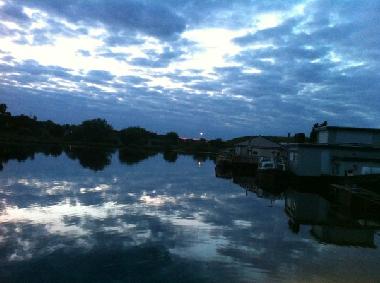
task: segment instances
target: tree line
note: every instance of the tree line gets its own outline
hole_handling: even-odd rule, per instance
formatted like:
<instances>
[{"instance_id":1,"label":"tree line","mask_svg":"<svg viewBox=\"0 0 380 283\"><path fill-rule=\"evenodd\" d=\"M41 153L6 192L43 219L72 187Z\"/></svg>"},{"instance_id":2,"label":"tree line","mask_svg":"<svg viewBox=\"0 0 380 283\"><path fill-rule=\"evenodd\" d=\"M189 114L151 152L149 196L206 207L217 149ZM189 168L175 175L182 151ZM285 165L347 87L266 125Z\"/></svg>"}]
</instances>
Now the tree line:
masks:
<instances>
[{"instance_id":1,"label":"tree line","mask_svg":"<svg viewBox=\"0 0 380 283\"><path fill-rule=\"evenodd\" d=\"M228 146L228 143L220 139L209 140L201 139L181 139L176 132L169 132L165 134L158 134L147 130L141 127L130 127L120 130L116 130L104 119L99 118L87 120L78 125L68 124L58 124L50 120L44 121L39 121L36 116L31 117L24 115L13 115L9 112L6 104L0 104L0 141L5 142L24 142L47 143L72 144L83 145L99 145L125 147L136 151L145 148L168 150L176 150L190 152L216 152Z\"/></svg>"}]
</instances>

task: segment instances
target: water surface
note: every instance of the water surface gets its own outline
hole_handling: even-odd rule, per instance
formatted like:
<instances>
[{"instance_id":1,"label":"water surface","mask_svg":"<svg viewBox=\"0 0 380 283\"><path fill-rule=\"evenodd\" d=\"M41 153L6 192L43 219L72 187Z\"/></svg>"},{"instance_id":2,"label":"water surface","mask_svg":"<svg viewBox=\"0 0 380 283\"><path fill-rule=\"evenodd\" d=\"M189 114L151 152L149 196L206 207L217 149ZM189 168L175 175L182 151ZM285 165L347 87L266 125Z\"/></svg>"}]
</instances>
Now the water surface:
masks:
<instances>
[{"instance_id":1,"label":"water surface","mask_svg":"<svg viewBox=\"0 0 380 283\"><path fill-rule=\"evenodd\" d=\"M12 159L5 163L0 174L0 282L362 282L380 282L380 272L379 233L376 224L361 226L361 219L348 219L346 214L316 194L295 191L269 192L256 188L254 192L246 191L241 187L250 179L232 180L215 177L215 163L209 160L195 159L190 156L172 156L154 155L140 162L138 158L127 159L128 154L120 155L111 151L99 156L90 154L90 161L79 154L58 153L53 156L47 156L41 153L21 162Z\"/></svg>"}]
</instances>

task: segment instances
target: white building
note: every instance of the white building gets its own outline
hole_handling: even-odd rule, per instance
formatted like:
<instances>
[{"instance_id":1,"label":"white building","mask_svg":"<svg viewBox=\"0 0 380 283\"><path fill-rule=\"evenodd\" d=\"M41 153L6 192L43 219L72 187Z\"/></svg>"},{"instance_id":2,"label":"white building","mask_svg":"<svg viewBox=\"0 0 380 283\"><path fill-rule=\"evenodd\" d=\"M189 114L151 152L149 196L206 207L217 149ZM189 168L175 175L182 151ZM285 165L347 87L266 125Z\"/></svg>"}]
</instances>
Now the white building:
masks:
<instances>
[{"instance_id":1,"label":"white building","mask_svg":"<svg viewBox=\"0 0 380 283\"><path fill-rule=\"evenodd\" d=\"M380 129L368 128L357 128L347 127L325 126L313 128L316 132L317 136L317 143L322 144L357 144L380 145Z\"/></svg>"},{"instance_id":2,"label":"white building","mask_svg":"<svg viewBox=\"0 0 380 283\"><path fill-rule=\"evenodd\" d=\"M324 126L315 128L317 140L316 144L307 143L303 144L287 144L288 154L288 166L290 171L299 176L322 176L326 175L333 176L345 176L371 174L380 174L380 129L351 128L345 127L336 127Z\"/></svg>"}]
</instances>

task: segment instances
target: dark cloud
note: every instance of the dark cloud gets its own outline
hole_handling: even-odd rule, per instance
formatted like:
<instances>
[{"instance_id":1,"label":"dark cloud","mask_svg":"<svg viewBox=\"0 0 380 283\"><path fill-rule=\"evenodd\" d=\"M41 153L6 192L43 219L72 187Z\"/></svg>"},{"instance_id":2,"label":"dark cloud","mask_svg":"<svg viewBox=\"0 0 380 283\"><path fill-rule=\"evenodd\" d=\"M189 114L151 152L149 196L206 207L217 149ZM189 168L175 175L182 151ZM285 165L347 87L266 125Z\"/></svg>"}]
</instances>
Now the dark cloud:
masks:
<instances>
[{"instance_id":1,"label":"dark cloud","mask_svg":"<svg viewBox=\"0 0 380 283\"><path fill-rule=\"evenodd\" d=\"M86 77L89 82L100 83L111 80L115 77L108 71L97 70L92 70L87 73Z\"/></svg>"},{"instance_id":2,"label":"dark cloud","mask_svg":"<svg viewBox=\"0 0 380 283\"><path fill-rule=\"evenodd\" d=\"M196 135L200 128L206 128L214 136L229 137L242 134L285 134L289 131L307 131L315 121L327 120L332 124L375 127L380 116L379 80L380 34L377 30L379 24L380 4L375 1L347 2L343 3L320 0L311 2L295 1L255 2L239 1L185 1L169 0L162 3L155 1L32 1L7 2L0 9L1 18L20 24L23 28L19 29L0 23L0 34L20 44L30 45L53 44L58 35L70 37L89 34L91 27L103 27L107 32L97 38L105 44L91 52L78 45L78 56L111 58L132 66L131 73L125 76L118 77L105 70L96 70L76 75L70 70L57 66L43 66L36 62L3 56L0 65L2 76L0 80L4 87L20 94L33 84L43 86L44 90L34 89L35 97L67 96L67 101L73 97L79 101L88 95L84 101L92 106L84 109L90 112L79 111L80 106L74 106L76 120L94 115L96 108L117 126L124 127L122 116L129 116L133 113L135 123L159 131L175 130L186 135ZM224 59L235 66L212 69L211 74L201 70L164 70L169 66L201 51L201 46L192 41L183 39L179 35L186 30L217 27L237 29L254 27L258 14L269 12L283 13L284 21L275 27L259 30L252 30L232 41L242 48L240 52ZM22 5L40 9L49 14L47 19L37 12L30 20L24 13ZM167 79L184 86L184 88L152 86L155 79ZM78 87L76 93L67 92L51 78L62 79ZM156 37L163 48L162 52L150 48L147 35ZM145 55L138 58L130 51L112 49L116 46L134 47ZM28 29L26 24L39 19L47 20L47 26ZM291 9L297 4L305 4L304 14L292 15ZM38 116L49 114L34 104L30 104ZM105 93L99 85L112 87L113 93ZM28 109L14 103L11 110ZM55 107L72 103L61 100ZM99 107L115 111L108 114ZM68 25L64 21L77 25Z\"/></svg>"},{"instance_id":3,"label":"dark cloud","mask_svg":"<svg viewBox=\"0 0 380 283\"><path fill-rule=\"evenodd\" d=\"M0 7L0 18L3 20L16 22L23 25L29 24L31 20L23 11L22 6L17 3L9 1L6 1L4 5Z\"/></svg>"},{"instance_id":4,"label":"dark cloud","mask_svg":"<svg viewBox=\"0 0 380 283\"><path fill-rule=\"evenodd\" d=\"M66 78L66 77L70 78L73 76L69 74L69 69L58 66L43 66L34 60L27 60L20 63L15 63L15 65L0 65L0 68L5 72L18 72L23 74L21 75L39 76L44 76L53 77Z\"/></svg>"},{"instance_id":5,"label":"dark cloud","mask_svg":"<svg viewBox=\"0 0 380 283\"><path fill-rule=\"evenodd\" d=\"M185 53L181 50L175 50L175 51L169 48L165 48L162 53L150 52L145 53L149 57L147 58L135 58L129 61L130 64L138 66L156 68L164 68L168 66L172 61L179 61L180 56L184 54Z\"/></svg>"},{"instance_id":6,"label":"dark cloud","mask_svg":"<svg viewBox=\"0 0 380 283\"><path fill-rule=\"evenodd\" d=\"M185 29L185 25L184 20L166 6L157 2L151 3L129 0L125 1L119 0L91 2L93 1L76 1L70 0L68 1L20 1L25 5L41 9L46 11L51 14L66 18L70 21L77 23L90 23L94 24L99 23L106 25L109 28L116 31L127 30L134 32L140 32L162 38L169 38L181 32Z\"/></svg>"},{"instance_id":7,"label":"dark cloud","mask_svg":"<svg viewBox=\"0 0 380 283\"><path fill-rule=\"evenodd\" d=\"M91 53L89 51L85 50L78 50L78 53L82 55L83 56L90 57L91 55Z\"/></svg>"},{"instance_id":8,"label":"dark cloud","mask_svg":"<svg viewBox=\"0 0 380 283\"><path fill-rule=\"evenodd\" d=\"M169 0L164 2L187 20L187 24L192 28L197 28L206 26L211 27L220 27L237 28L248 25L246 24L255 20L254 15L256 14L277 11L286 11L292 6L303 2L299 0L283 1L254 1L256 2L241 0L232 1L226 0L217 1L187 0Z\"/></svg>"},{"instance_id":9,"label":"dark cloud","mask_svg":"<svg viewBox=\"0 0 380 283\"><path fill-rule=\"evenodd\" d=\"M273 44L271 48L244 51L234 58L244 66L258 68L263 72L249 80L238 81L244 86L242 95L249 96L249 88L253 94L253 98L261 97L259 93L268 97L268 102L282 110L278 117L283 121L292 118L292 111L296 111L306 120L331 120L335 123L350 124L368 124L379 116L373 110L370 115L357 115L353 114L357 108L368 109L372 107L362 100L364 96L372 103L378 105L379 101L375 93L376 85L366 85L366 79L374 77L379 69L370 58L378 52L378 48L373 46L372 42L377 41L378 35L373 32L371 22L378 21L371 12L364 21L364 12L370 8L378 10L372 2L362 5L352 4L349 9L344 5L322 1L307 10L309 16L293 18L276 27L255 32L235 39L236 43L248 48L252 45L264 43ZM241 76L241 72L237 70L226 72L219 70L223 76L227 76L227 81L238 80ZM368 42L361 38L364 32L375 35ZM263 117L273 116L267 111L261 111ZM351 67L349 60L357 61L359 65ZM348 122L344 117L350 117ZM362 45L362 50L357 46ZM264 61L268 59L273 61Z\"/></svg>"},{"instance_id":10,"label":"dark cloud","mask_svg":"<svg viewBox=\"0 0 380 283\"><path fill-rule=\"evenodd\" d=\"M120 78L123 82L128 84L135 85L143 84L149 81L149 80L136 76L121 76Z\"/></svg>"},{"instance_id":11,"label":"dark cloud","mask_svg":"<svg viewBox=\"0 0 380 283\"><path fill-rule=\"evenodd\" d=\"M137 45L145 43L144 39L136 37L136 34L129 31L125 31L121 30L123 31L113 31L115 32L109 34L105 39L105 43L109 46L122 46Z\"/></svg>"},{"instance_id":12,"label":"dark cloud","mask_svg":"<svg viewBox=\"0 0 380 283\"><path fill-rule=\"evenodd\" d=\"M286 21L280 25L275 27L257 31L253 33L247 33L246 35L235 38L235 43L245 46L253 43L260 42L267 42L271 43L272 40L278 41L284 39L281 37L291 35L294 28L299 22L302 18L300 19L291 19Z\"/></svg>"},{"instance_id":13,"label":"dark cloud","mask_svg":"<svg viewBox=\"0 0 380 283\"><path fill-rule=\"evenodd\" d=\"M8 28L7 26L1 23L0 24L0 35L4 36L5 37L17 35L19 33L16 30Z\"/></svg>"}]
</instances>

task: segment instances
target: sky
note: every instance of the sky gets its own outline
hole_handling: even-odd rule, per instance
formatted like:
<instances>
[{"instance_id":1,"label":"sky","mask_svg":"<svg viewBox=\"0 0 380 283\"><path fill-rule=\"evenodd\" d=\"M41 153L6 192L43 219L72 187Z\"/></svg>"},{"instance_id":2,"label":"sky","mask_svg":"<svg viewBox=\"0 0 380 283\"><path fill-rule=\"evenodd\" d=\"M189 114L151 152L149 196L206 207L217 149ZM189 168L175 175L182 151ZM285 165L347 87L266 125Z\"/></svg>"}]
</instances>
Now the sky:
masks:
<instances>
[{"instance_id":1,"label":"sky","mask_svg":"<svg viewBox=\"0 0 380 283\"><path fill-rule=\"evenodd\" d=\"M285 135L298 132L309 133L313 123L327 121L332 125L371 127L379 127L380 111L380 1L374 0L351 1L315 0L298 1L218 0L64 0L0 0L0 103L6 103L13 114L35 115L41 120L49 119L59 123L79 123L85 119L104 118L117 129L133 126L140 126L159 133L174 131L185 137L197 137L202 132L206 138L229 138L244 135Z\"/></svg>"}]
</instances>

